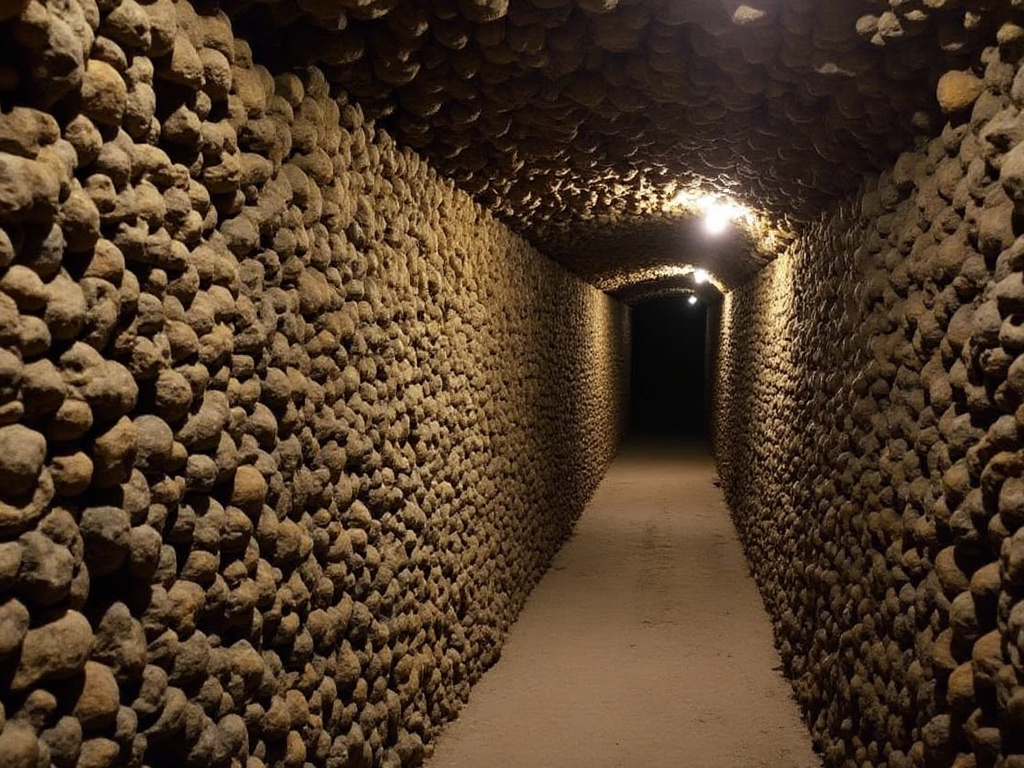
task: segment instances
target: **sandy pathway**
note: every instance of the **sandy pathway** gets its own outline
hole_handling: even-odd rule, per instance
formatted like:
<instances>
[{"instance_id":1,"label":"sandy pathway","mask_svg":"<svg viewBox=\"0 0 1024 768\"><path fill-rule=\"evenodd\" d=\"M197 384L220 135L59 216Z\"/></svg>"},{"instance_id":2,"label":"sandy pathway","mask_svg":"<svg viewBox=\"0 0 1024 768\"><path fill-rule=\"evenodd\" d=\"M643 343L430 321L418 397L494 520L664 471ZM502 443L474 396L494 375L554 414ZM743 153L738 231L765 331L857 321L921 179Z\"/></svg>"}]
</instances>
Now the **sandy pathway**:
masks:
<instances>
[{"instance_id":1,"label":"sandy pathway","mask_svg":"<svg viewBox=\"0 0 1024 768\"><path fill-rule=\"evenodd\" d=\"M428 768L755 768L808 768L819 765L786 683L774 669L779 665L769 625L713 477L713 464L702 451L649 446L624 448L548 574L536 588L507 641L501 660L479 682L460 716L439 739Z\"/></svg>"}]
</instances>

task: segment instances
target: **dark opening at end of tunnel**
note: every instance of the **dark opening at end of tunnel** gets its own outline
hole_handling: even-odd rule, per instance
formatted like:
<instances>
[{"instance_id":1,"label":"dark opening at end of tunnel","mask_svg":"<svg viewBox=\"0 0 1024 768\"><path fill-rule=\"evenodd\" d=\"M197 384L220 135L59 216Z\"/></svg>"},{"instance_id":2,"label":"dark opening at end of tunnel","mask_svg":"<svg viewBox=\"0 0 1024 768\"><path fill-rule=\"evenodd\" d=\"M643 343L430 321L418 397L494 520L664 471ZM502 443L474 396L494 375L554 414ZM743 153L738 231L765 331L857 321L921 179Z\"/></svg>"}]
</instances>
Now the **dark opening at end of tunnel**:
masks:
<instances>
[{"instance_id":1,"label":"dark opening at end of tunnel","mask_svg":"<svg viewBox=\"0 0 1024 768\"><path fill-rule=\"evenodd\" d=\"M637 304L632 309L632 346L630 416L630 432L635 436L678 437L689 439L706 438L708 429L707 334L708 311L703 299L691 304L689 294L656 297Z\"/></svg>"}]
</instances>

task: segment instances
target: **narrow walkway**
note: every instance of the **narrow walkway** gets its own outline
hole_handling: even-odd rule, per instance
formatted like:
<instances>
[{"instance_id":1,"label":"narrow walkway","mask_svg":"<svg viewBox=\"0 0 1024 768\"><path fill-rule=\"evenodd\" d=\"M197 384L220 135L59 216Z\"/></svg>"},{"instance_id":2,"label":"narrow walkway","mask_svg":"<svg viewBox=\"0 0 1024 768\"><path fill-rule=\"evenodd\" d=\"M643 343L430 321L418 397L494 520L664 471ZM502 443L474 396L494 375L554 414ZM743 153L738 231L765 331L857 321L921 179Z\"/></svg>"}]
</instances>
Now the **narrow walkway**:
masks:
<instances>
[{"instance_id":1,"label":"narrow walkway","mask_svg":"<svg viewBox=\"0 0 1024 768\"><path fill-rule=\"evenodd\" d=\"M501 660L478 683L461 715L440 737L428 768L627 768L808 768L820 766L785 680L780 676L769 624L714 479L713 463L702 449L648 445L624 447L551 570L536 588L508 638Z\"/></svg>"}]
</instances>

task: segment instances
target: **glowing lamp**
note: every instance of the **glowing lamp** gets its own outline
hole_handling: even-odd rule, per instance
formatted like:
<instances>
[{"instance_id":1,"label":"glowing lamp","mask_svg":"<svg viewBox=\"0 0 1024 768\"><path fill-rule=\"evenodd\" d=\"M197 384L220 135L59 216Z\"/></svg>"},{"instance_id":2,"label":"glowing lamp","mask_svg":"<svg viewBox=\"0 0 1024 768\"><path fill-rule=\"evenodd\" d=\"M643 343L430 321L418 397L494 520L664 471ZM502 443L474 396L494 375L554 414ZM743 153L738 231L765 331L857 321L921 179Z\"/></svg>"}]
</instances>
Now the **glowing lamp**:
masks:
<instances>
[{"instance_id":1,"label":"glowing lamp","mask_svg":"<svg viewBox=\"0 0 1024 768\"><path fill-rule=\"evenodd\" d=\"M718 204L710 205L705 214L704 225L706 230L709 234L716 235L722 234L728 227L732 219L732 212L725 206Z\"/></svg>"}]
</instances>

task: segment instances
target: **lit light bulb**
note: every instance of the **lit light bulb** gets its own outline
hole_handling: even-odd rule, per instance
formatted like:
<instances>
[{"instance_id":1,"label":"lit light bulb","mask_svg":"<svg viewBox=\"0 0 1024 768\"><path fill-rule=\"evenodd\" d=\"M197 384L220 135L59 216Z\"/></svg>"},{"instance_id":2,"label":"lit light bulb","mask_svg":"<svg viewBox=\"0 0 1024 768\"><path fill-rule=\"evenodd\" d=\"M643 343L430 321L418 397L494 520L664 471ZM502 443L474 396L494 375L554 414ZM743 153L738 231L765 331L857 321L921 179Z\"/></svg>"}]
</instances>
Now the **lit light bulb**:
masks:
<instances>
[{"instance_id":1,"label":"lit light bulb","mask_svg":"<svg viewBox=\"0 0 1024 768\"><path fill-rule=\"evenodd\" d=\"M706 230L709 234L716 235L722 234L728 227L732 217L730 212L726 207L719 205L709 206L706 212L704 224Z\"/></svg>"},{"instance_id":2,"label":"lit light bulb","mask_svg":"<svg viewBox=\"0 0 1024 768\"><path fill-rule=\"evenodd\" d=\"M702 269L696 269L693 274L693 279L695 283L700 284L707 282L709 278L709 274L706 270Z\"/></svg>"},{"instance_id":3,"label":"lit light bulb","mask_svg":"<svg viewBox=\"0 0 1024 768\"><path fill-rule=\"evenodd\" d=\"M688 303L692 306L697 304L698 300L697 296L692 294L688 297Z\"/></svg>"}]
</instances>

